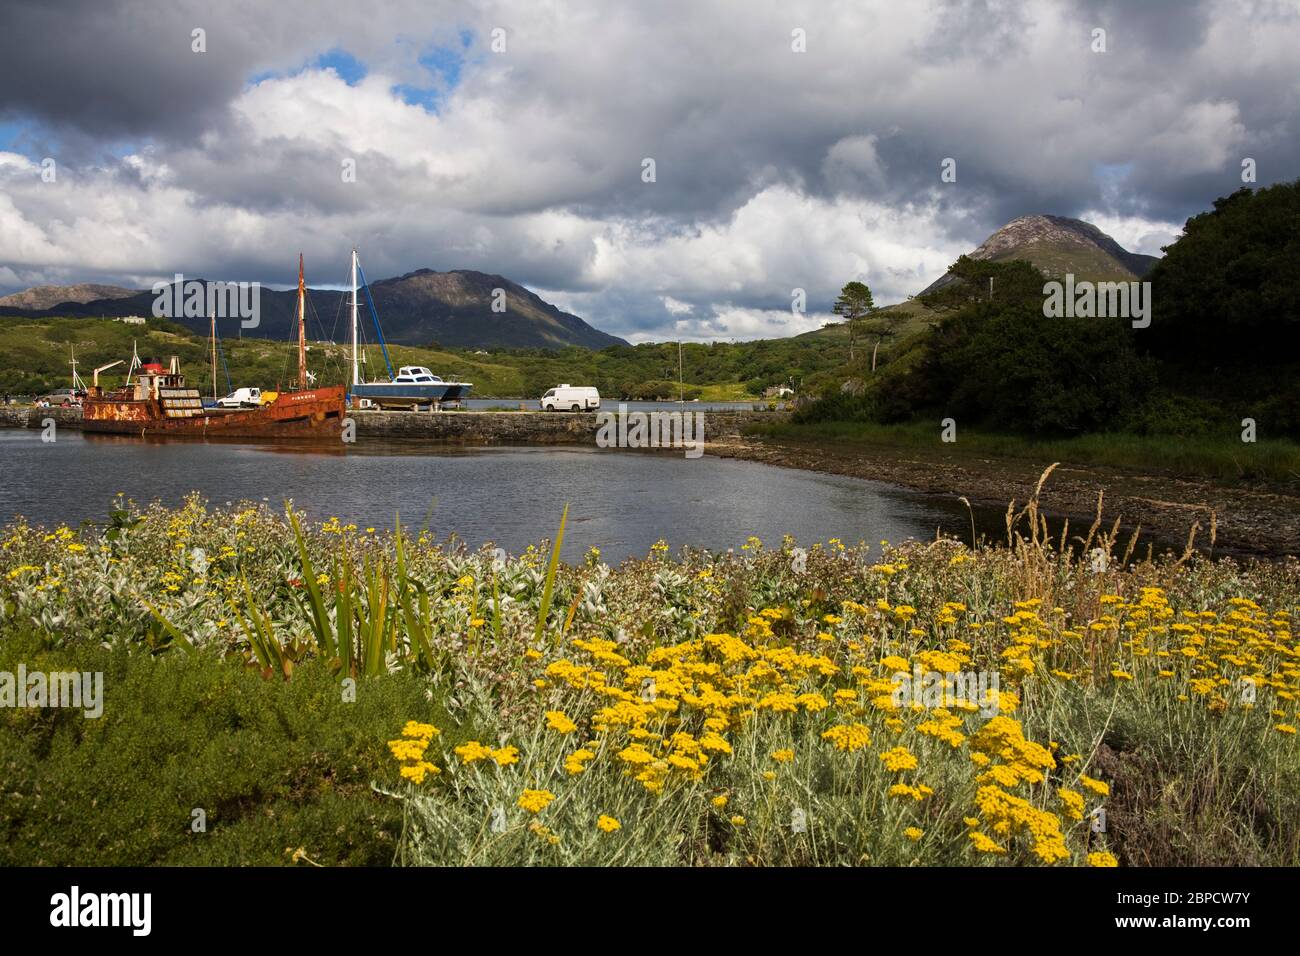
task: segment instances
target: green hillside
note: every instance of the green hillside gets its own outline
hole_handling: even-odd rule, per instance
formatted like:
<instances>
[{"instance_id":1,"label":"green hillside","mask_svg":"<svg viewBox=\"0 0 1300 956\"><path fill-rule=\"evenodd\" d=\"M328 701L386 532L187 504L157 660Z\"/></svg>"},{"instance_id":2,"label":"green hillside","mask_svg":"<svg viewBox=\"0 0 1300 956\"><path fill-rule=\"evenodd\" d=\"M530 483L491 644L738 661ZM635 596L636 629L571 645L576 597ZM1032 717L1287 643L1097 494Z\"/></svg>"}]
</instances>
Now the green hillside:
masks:
<instances>
[{"instance_id":1,"label":"green hillside","mask_svg":"<svg viewBox=\"0 0 1300 956\"><path fill-rule=\"evenodd\" d=\"M474 382L474 397L512 399L536 397L552 386L566 382L595 385L609 399L677 398L678 352L676 343L610 347L597 351L572 346L564 349L473 350L388 346L392 365L425 365L444 378ZM190 381L207 394L212 394L211 358L207 339L165 320L151 320L141 327L95 318L0 318L0 390L13 394L38 394L71 384L70 356L75 348L80 373L89 383L93 368L131 357L133 341L143 359L177 356ZM833 372L847 357L847 347L832 336L739 343L685 344L681 355L686 397L707 400L744 400L759 396L767 386L809 383ZM296 374L296 351L291 343L261 339L223 341L224 358L232 386L285 386ZM318 342L310 344L309 365L321 385L345 383L350 377L350 360L346 346ZM379 347L366 348L369 377L382 377L385 368ZM115 385L121 382L126 366L118 366L102 375L101 384ZM218 393L227 392L225 371L218 369Z\"/></svg>"},{"instance_id":2,"label":"green hillside","mask_svg":"<svg viewBox=\"0 0 1300 956\"><path fill-rule=\"evenodd\" d=\"M212 389L210 346L205 339L165 320L150 320L147 326L131 326L99 319L62 318L58 319L0 319L0 389L15 394L35 394L71 384L70 358L74 348L81 376L89 383L93 369L119 359L130 359L134 342L142 359L155 358L165 362L175 354L191 383L209 395ZM415 364L437 369L444 377L474 381L477 393L489 395L520 395L524 383L519 369L496 361L490 356L390 345L389 352L394 365ZM223 341L222 349L233 386L252 385L272 387L285 385L296 376L296 351L293 344L262 339ZM342 384L350 374L350 359L344 346L313 342L309 347L309 367L318 377L319 384ZM120 365L101 376L101 384L116 385L122 381L126 366ZM379 348L368 350L369 368L377 374L384 368ZM219 360L218 392L225 395L227 382Z\"/></svg>"},{"instance_id":3,"label":"green hillside","mask_svg":"<svg viewBox=\"0 0 1300 956\"><path fill-rule=\"evenodd\" d=\"M894 347L911 336L926 329L940 318L940 313L928 307L920 299L909 299L902 302L880 308L873 315L873 320L888 323L891 333L889 344ZM842 322L828 323L821 328L795 337L799 339L825 339L837 342L847 349L848 333L846 324ZM864 335L869 348L875 337L870 335Z\"/></svg>"},{"instance_id":4,"label":"green hillside","mask_svg":"<svg viewBox=\"0 0 1300 956\"><path fill-rule=\"evenodd\" d=\"M1069 273L1073 274L1077 281L1132 281L1136 275L1102 250L1094 246L1085 246L1075 243L1052 241L1042 241L992 256L989 261L1002 262L1017 260L1028 261L1047 277L1059 277Z\"/></svg>"}]
</instances>

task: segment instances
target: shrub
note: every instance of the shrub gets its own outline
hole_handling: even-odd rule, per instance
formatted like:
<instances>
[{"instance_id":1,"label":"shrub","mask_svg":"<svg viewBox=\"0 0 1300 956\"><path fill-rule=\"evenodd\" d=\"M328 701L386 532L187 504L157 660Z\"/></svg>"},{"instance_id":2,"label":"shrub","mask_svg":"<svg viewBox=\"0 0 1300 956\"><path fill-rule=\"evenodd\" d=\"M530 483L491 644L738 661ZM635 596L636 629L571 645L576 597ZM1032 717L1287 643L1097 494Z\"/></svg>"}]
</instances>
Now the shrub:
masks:
<instances>
[{"instance_id":1,"label":"shrub","mask_svg":"<svg viewBox=\"0 0 1300 956\"><path fill-rule=\"evenodd\" d=\"M288 863L297 848L321 864L386 865L392 860L402 814L393 802L372 792L370 784L388 764L384 742L394 724L413 716L448 719L425 698L425 683L408 672L358 680L355 703L344 703L338 678L322 663L304 663L287 682L208 654L170 653L157 658L139 649L73 645L48 652L32 635L11 635L0 643L0 670L15 672L20 660L31 670L104 672L104 711L97 720L71 709L0 710L0 774L6 782L0 801L0 865L268 865ZM206 833L191 833L191 812L198 807L206 812Z\"/></svg>"}]
</instances>

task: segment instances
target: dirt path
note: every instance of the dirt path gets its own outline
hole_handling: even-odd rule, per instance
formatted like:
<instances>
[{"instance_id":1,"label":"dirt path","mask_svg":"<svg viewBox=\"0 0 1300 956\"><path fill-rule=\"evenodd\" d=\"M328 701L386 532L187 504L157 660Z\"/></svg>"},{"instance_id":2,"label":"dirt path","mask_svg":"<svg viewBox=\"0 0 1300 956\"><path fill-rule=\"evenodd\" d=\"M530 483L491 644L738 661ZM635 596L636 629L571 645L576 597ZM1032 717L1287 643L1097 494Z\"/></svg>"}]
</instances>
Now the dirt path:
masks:
<instances>
[{"instance_id":1,"label":"dirt path","mask_svg":"<svg viewBox=\"0 0 1300 956\"><path fill-rule=\"evenodd\" d=\"M1040 496L1040 507L1050 516L1070 518L1072 528L1082 521L1085 530L1095 515L1098 492L1104 490L1104 524L1106 528L1119 516L1126 528L1140 523L1144 532L1170 541L1185 542L1193 523L1200 522L1197 546L1208 547L1212 513L1216 527L1215 551L1272 557L1300 554L1300 494L1259 486L1225 486L1202 480L1097 467L1061 464L1053 471ZM707 445L707 451L715 455L891 483L922 492L952 498L965 495L975 506L1005 509L1010 500L1022 506L1050 461L987 458L939 453L921 455L914 449L903 450L886 446L821 444L745 437Z\"/></svg>"}]
</instances>

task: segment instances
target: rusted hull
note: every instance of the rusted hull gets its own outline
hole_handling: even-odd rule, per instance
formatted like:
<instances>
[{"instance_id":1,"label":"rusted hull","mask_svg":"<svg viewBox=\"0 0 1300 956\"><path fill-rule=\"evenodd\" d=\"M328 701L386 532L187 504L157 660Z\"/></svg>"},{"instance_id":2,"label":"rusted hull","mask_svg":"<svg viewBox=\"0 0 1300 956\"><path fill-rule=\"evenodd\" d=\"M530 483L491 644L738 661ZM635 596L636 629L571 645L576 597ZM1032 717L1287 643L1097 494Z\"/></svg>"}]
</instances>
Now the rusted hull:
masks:
<instances>
[{"instance_id":1,"label":"rusted hull","mask_svg":"<svg viewBox=\"0 0 1300 956\"><path fill-rule=\"evenodd\" d=\"M224 412L208 411L202 414L184 418L168 418L157 400L120 400L111 396L87 398L83 406L82 431L141 436L195 438L268 438L277 439L320 438L340 435L345 411L345 390L342 386L281 394L273 403L254 409Z\"/></svg>"}]
</instances>

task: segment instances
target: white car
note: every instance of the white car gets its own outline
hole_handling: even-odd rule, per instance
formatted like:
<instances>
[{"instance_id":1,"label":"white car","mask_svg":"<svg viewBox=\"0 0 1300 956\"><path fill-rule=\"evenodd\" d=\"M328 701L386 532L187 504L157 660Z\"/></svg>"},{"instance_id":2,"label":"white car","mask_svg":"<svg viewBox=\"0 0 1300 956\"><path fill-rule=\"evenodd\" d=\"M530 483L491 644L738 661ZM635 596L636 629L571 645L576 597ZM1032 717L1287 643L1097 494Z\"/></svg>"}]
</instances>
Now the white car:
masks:
<instances>
[{"instance_id":1,"label":"white car","mask_svg":"<svg viewBox=\"0 0 1300 956\"><path fill-rule=\"evenodd\" d=\"M600 397L597 389L593 387L575 387L568 384L563 384L549 390L539 401L539 408L544 411L588 411L600 409Z\"/></svg>"}]
</instances>

